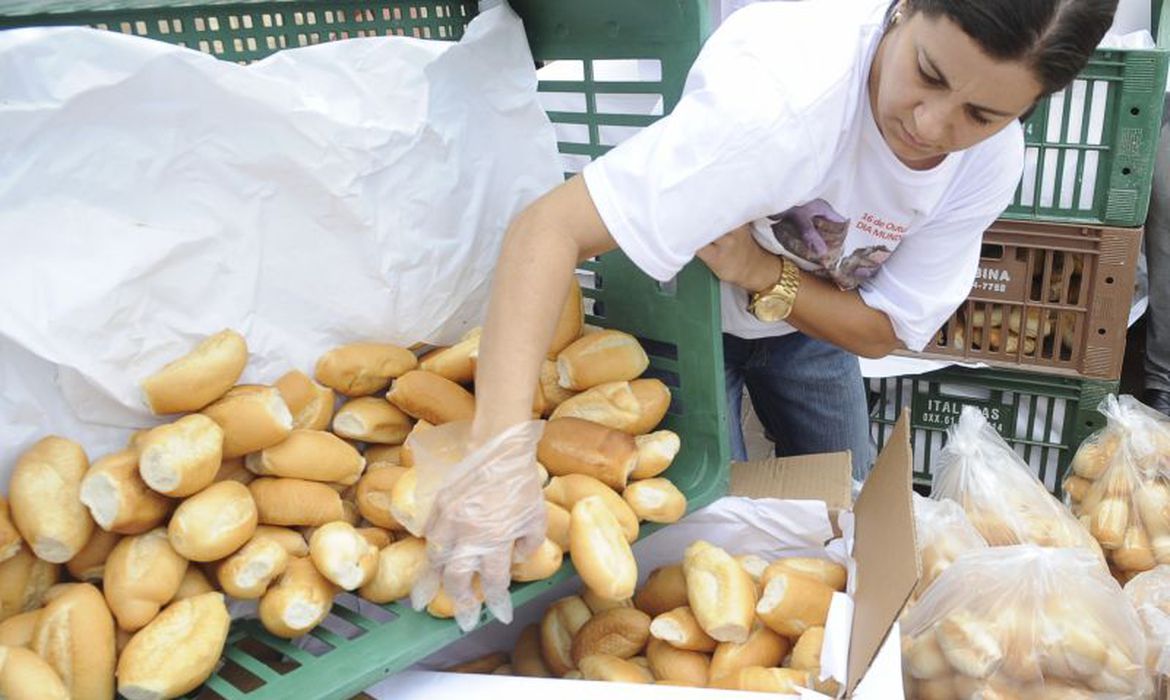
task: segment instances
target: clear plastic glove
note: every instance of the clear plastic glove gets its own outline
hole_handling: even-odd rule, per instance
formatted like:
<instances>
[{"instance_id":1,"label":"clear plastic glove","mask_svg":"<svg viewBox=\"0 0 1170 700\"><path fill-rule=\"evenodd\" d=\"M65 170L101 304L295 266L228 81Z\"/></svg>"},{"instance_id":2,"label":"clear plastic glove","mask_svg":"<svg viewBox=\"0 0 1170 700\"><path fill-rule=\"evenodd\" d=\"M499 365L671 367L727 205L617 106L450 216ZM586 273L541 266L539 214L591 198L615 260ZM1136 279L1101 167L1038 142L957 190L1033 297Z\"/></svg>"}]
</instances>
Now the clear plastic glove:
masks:
<instances>
[{"instance_id":1,"label":"clear plastic glove","mask_svg":"<svg viewBox=\"0 0 1170 700\"><path fill-rule=\"evenodd\" d=\"M531 421L515 425L468 454L470 421L459 421L419 433L410 439L417 479L414 521L403 523L412 533L427 540L428 568L412 589L411 600L416 611L425 607L438 592L440 585L455 603L455 618L461 629L467 632L477 624L481 603L474 586L477 577L485 603L496 618L507 625L513 619L509 588L513 549L521 558L534 552L545 538L546 510L535 456L544 421Z\"/></svg>"}]
</instances>

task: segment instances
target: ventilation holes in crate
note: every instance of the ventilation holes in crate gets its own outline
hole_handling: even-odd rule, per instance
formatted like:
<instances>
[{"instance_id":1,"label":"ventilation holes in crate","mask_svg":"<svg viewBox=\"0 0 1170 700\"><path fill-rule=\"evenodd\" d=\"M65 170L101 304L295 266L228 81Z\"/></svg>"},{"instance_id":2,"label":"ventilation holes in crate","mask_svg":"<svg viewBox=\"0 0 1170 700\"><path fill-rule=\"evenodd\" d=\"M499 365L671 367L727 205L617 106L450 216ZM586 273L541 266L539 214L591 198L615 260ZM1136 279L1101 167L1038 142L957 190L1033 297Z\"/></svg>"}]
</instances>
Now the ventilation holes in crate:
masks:
<instances>
[{"instance_id":1,"label":"ventilation holes in crate","mask_svg":"<svg viewBox=\"0 0 1170 700\"><path fill-rule=\"evenodd\" d=\"M1065 210L1091 210L1096 196L1097 177L1104 140L1104 127L1111 81L1080 79L1049 98L1046 110L1039 110L1030 133L1039 136L1048 147L1027 146L1024 172L1016 204L1044 209L1059 208Z\"/></svg>"}]
</instances>

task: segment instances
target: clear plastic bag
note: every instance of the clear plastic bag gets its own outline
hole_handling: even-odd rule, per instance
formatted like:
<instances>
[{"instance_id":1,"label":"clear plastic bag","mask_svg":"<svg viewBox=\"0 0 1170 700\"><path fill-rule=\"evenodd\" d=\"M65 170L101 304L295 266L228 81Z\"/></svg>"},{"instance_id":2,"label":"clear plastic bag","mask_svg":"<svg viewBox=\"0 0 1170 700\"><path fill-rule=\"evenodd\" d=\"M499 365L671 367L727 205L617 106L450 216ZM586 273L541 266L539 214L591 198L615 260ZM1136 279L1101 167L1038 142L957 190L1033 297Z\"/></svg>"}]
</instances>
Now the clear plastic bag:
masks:
<instances>
[{"instance_id":1,"label":"clear plastic bag","mask_svg":"<svg viewBox=\"0 0 1170 700\"><path fill-rule=\"evenodd\" d=\"M1170 566L1161 565L1151 570L1138 574L1126 584L1124 590L1136 609L1146 633L1148 648L1147 658L1149 668L1162 677L1170 677ZM1167 678L1162 678L1164 684Z\"/></svg>"},{"instance_id":2,"label":"clear plastic bag","mask_svg":"<svg viewBox=\"0 0 1170 700\"><path fill-rule=\"evenodd\" d=\"M1160 564L1170 564L1170 420L1127 395L1119 397L1108 395L1097 408L1108 420L1106 427L1094 434L1081 445L1071 463L1071 471L1063 483L1067 502L1101 546L1116 576L1123 582Z\"/></svg>"},{"instance_id":3,"label":"clear plastic bag","mask_svg":"<svg viewBox=\"0 0 1170 700\"><path fill-rule=\"evenodd\" d=\"M974 527L992 547L1029 543L1049 547L1080 547L1101 555L1100 549L1083 525L1038 480L1019 456L988 423L978 409L965 406L957 424L950 427L948 444L939 453L931 498L953 500L960 504Z\"/></svg>"},{"instance_id":4,"label":"clear plastic bag","mask_svg":"<svg viewBox=\"0 0 1170 700\"><path fill-rule=\"evenodd\" d=\"M1020 545L968 551L945 570L903 621L903 666L912 698L1124 699L1149 698L1154 687L1145 665L1146 643L1138 616L1115 580L1101 566L1094 555L1082 549Z\"/></svg>"},{"instance_id":5,"label":"clear plastic bag","mask_svg":"<svg viewBox=\"0 0 1170 700\"><path fill-rule=\"evenodd\" d=\"M983 536L975 529L958 503L948 499L934 500L913 494L913 504L919 556L922 567L922 575L912 597L912 602L920 598L933 582L964 552L989 546Z\"/></svg>"}]
</instances>

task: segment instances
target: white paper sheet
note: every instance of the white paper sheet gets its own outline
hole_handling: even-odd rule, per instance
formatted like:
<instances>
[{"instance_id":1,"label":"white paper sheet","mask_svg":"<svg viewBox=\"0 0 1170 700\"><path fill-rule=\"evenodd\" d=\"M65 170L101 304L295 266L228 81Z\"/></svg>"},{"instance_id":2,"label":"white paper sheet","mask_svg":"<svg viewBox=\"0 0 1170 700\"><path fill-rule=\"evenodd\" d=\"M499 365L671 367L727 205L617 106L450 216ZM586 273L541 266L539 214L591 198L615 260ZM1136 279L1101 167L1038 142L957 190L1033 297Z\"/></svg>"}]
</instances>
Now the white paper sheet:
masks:
<instances>
[{"instance_id":1,"label":"white paper sheet","mask_svg":"<svg viewBox=\"0 0 1170 700\"><path fill-rule=\"evenodd\" d=\"M500 240L508 222L522 207L562 180L552 127L537 100L535 68L520 21L505 5L479 14L458 44L399 37L355 39L284 51L247 67L160 42L81 27L0 31L0 237L5 253L0 295L0 480L3 485L19 453L45 433L77 439L93 458L120 447L131 429L156 424L139 397L137 382L192 347L202 337L229 326L245 334L252 354L244 382L271 382L292 367L311 371L318 355L336 344L361 340L449 343L481 320Z\"/></svg>"}]
</instances>

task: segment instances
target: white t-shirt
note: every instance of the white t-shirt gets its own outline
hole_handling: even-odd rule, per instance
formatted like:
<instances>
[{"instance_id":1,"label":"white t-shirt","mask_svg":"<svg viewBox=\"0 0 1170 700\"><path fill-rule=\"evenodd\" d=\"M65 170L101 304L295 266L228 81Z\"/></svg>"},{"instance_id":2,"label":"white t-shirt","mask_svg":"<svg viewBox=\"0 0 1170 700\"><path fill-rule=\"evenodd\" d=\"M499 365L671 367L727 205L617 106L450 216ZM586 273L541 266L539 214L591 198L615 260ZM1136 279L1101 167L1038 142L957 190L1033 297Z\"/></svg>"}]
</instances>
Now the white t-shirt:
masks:
<instances>
[{"instance_id":1,"label":"white t-shirt","mask_svg":"<svg viewBox=\"0 0 1170 700\"><path fill-rule=\"evenodd\" d=\"M771 252L788 255L807 271L859 292L866 304L887 314L899 339L910 349L920 349L969 293L976 273L982 233L1010 202L1023 168L1023 131L1016 122L972 148L948 155L937 168L913 171L898 160L877 130L867 96L868 69L879 41L888 0L755 3L735 13L710 37L692 68L682 98L673 112L587 166L582 175L603 220L618 245L641 270L662 282L671 278L706 244L750 221L757 241ZM787 323L762 323L747 311L748 292L723 283L723 330L746 339L794 332Z\"/></svg>"}]
</instances>

